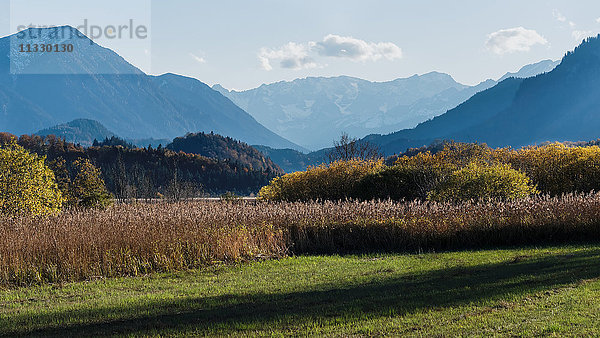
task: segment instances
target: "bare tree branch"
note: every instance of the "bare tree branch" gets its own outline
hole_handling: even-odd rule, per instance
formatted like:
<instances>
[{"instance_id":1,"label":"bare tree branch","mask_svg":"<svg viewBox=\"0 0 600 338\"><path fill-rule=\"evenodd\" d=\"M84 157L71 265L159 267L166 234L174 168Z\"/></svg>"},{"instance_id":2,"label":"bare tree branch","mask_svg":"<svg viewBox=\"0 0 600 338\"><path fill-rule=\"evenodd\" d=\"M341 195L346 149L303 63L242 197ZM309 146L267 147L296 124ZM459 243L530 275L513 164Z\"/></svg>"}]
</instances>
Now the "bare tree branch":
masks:
<instances>
[{"instance_id":1,"label":"bare tree branch","mask_svg":"<svg viewBox=\"0 0 600 338\"><path fill-rule=\"evenodd\" d=\"M330 163L340 160L346 161L349 160L358 159L365 160L382 158L383 156L378 146L374 144L354 138L352 138L346 133L342 133L340 140L334 142L334 146L327 156Z\"/></svg>"}]
</instances>

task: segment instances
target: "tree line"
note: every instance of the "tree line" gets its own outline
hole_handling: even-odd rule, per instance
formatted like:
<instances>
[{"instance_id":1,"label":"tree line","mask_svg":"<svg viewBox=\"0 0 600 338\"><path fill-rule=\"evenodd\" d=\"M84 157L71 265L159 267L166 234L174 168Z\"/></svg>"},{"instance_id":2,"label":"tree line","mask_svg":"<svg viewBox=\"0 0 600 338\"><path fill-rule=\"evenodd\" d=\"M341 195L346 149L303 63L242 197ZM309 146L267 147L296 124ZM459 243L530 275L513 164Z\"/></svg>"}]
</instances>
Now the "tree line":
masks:
<instances>
[{"instance_id":1,"label":"tree line","mask_svg":"<svg viewBox=\"0 0 600 338\"><path fill-rule=\"evenodd\" d=\"M215 159L193 154L178 152L163 148L133 148L120 145L112 145L94 146L87 148L65 141L52 135L48 136L26 135L18 137L8 133L0 133L0 145L9 143L13 140L28 151L43 157L57 178L64 177L73 177L81 165L81 161L86 161L99 170L109 192L117 199L177 198L188 198L222 194L228 192L244 195L252 195L280 173L276 170L269 168L262 170L255 170L244 164L230 159Z\"/></svg>"}]
</instances>

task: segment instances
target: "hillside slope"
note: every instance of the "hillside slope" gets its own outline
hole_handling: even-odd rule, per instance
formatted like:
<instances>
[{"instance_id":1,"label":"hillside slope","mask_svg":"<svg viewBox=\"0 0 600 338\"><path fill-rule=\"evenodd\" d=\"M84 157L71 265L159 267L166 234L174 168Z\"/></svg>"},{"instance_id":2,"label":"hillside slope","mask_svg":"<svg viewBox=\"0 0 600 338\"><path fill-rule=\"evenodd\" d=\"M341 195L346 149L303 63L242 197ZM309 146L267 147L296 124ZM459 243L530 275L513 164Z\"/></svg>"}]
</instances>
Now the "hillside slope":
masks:
<instances>
[{"instance_id":1,"label":"hillside slope","mask_svg":"<svg viewBox=\"0 0 600 338\"><path fill-rule=\"evenodd\" d=\"M464 103L442 115L413 128L386 135L370 135L364 139L377 144L388 154L401 153L408 148L426 145L437 139L450 139L459 141L487 143L491 146L521 146L549 141L576 141L597 139L600 135L600 36L587 40L573 51L568 53L557 67L550 72L526 79L508 78L494 87L476 95Z\"/></svg>"},{"instance_id":2,"label":"hillside slope","mask_svg":"<svg viewBox=\"0 0 600 338\"><path fill-rule=\"evenodd\" d=\"M54 135L69 142L82 145L83 146L91 146L95 140L101 141L107 138L110 138L116 135L110 131L100 123L94 120L84 119L77 119L70 122L42 130L35 133L37 135L43 136Z\"/></svg>"},{"instance_id":3,"label":"hillside slope","mask_svg":"<svg viewBox=\"0 0 600 338\"><path fill-rule=\"evenodd\" d=\"M76 29L67 26L55 28L67 32L59 39L49 34L53 28L29 30L37 32L35 40L27 35L22 40L14 35L0 39L0 96L3 100L2 111L0 115L0 130L20 134L26 134L77 119L90 119L97 120L115 133L127 139L157 138L171 139L189 132L212 131L254 144L263 144L275 147L303 149L267 129L228 99L199 81L170 74L158 77L146 75L114 52L98 45L85 37L78 37ZM68 43L74 46L74 53L18 53L16 43Z\"/></svg>"},{"instance_id":4,"label":"hillside slope","mask_svg":"<svg viewBox=\"0 0 600 338\"><path fill-rule=\"evenodd\" d=\"M244 143L228 137L224 137L214 134L196 133L198 134L189 134L184 137L175 138L166 148L173 151L199 155L210 158L221 160L228 160L233 162L242 164L251 170L262 171L267 171L275 173L283 173L280 167L258 150Z\"/></svg>"}]
</instances>

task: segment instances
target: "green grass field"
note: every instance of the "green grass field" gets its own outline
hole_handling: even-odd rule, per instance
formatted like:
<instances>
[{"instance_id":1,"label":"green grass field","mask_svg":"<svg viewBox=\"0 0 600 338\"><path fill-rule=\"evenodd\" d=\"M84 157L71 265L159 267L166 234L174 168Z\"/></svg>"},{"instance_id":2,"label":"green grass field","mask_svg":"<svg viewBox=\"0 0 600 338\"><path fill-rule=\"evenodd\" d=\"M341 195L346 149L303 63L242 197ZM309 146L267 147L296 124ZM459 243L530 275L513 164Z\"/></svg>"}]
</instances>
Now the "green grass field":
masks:
<instances>
[{"instance_id":1,"label":"green grass field","mask_svg":"<svg viewBox=\"0 0 600 338\"><path fill-rule=\"evenodd\" d=\"M526 335L600 335L600 245L574 245L572 246L451 252L441 253L356 256L307 256L168 274L155 274L144 277L107 279L71 284L0 290L0 332L5 335L63 336L84 335L302 335L358 336L369 335Z\"/></svg>"}]
</instances>

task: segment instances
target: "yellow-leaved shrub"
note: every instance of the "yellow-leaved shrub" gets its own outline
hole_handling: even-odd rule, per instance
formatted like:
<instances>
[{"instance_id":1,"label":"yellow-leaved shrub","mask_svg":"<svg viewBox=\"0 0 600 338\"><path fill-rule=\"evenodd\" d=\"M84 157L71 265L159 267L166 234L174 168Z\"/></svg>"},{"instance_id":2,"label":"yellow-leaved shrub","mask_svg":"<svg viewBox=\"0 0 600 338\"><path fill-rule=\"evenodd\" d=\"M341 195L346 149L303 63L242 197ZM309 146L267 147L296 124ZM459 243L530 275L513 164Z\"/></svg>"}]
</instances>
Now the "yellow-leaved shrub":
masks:
<instances>
[{"instance_id":1,"label":"yellow-leaved shrub","mask_svg":"<svg viewBox=\"0 0 600 338\"><path fill-rule=\"evenodd\" d=\"M61 210L63 198L55 180L54 172L46 166L44 157L29 153L22 147L12 142L0 148L0 213L4 215L44 215L56 213Z\"/></svg>"},{"instance_id":2,"label":"yellow-leaved shrub","mask_svg":"<svg viewBox=\"0 0 600 338\"><path fill-rule=\"evenodd\" d=\"M355 159L346 161L336 161L332 163L309 168L305 171L288 174L273 180L269 185L262 188L259 193L259 199L275 201L299 201L322 200L342 200L353 197L358 183L363 177L384 167L383 160L365 160Z\"/></svg>"},{"instance_id":3,"label":"yellow-leaved shrub","mask_svg":"<svg viewBox=\"0 0 600 338\"><path fill-rule=\"evenodd\" d=\"M493 149L484 144L449 143L442 151L435 154L424 152L411 157L401 157L396 161L396 165L413 165L438 168L445 165L457 170L472 162L485 163L489 165L502 164L508 164L513 168L526 174L541 193L556 196L571 193L586 193L600 190L600 146L571 146L560 143L555 143L539 146L532 146L519 149L505 148Z\"/></svg>"},{"instance_id":4,"label":"yellow-leaved shrub","mask_svg":"<svg viewBox=\"0 0 600 338\"><path fill-rule=\"evenodd\" d=\"M514 199L531 195L539 190L543 194L554 196L572 193L586 193L600 190L600 146L575 146L557 143L519 149L505 148L493 149L484 144L450 143L435 154L428 151L398 158L391 167L378 162L352 161L341 161L328 165L323 165L275 179L270 185L262 189L260 195L262 199L295 201L312 200L338 200L347 198L409 200L419 199L454 200L489 198Z\"/></svg>"},{"instance_id":5,"label":"yellow-leaved shrub","mask_svg":"<svg viewBox=\"0 0 600 338\"><path fill-rule=\"evenodd\" d=\"M496 156L511 164L513 168L517 168L527 174L543 193L556 196L568 193L599 191L600 187L600 147L596 146L580 147L572 147L559 143L555 143L539 147L529 147L518 150L502 151L498 150Z\"/></svg>"},{"instance_id":6,"label":"yellow-leaved shrub","mask_svg":"<svg viewBox=\"0 0 600 338\"><path fill-rule=\"evenodd\" d=\"M430 200L441 201L462 201L486 199L490 199L511 200L525 198L538 193L535 187L531 183L530 179L523 173L517 170L511 168L510 164L495 164L491 165L473 162L464 167L451 173L447 179L432 190L428 197Z\"/></svg>"}]
</instances>

